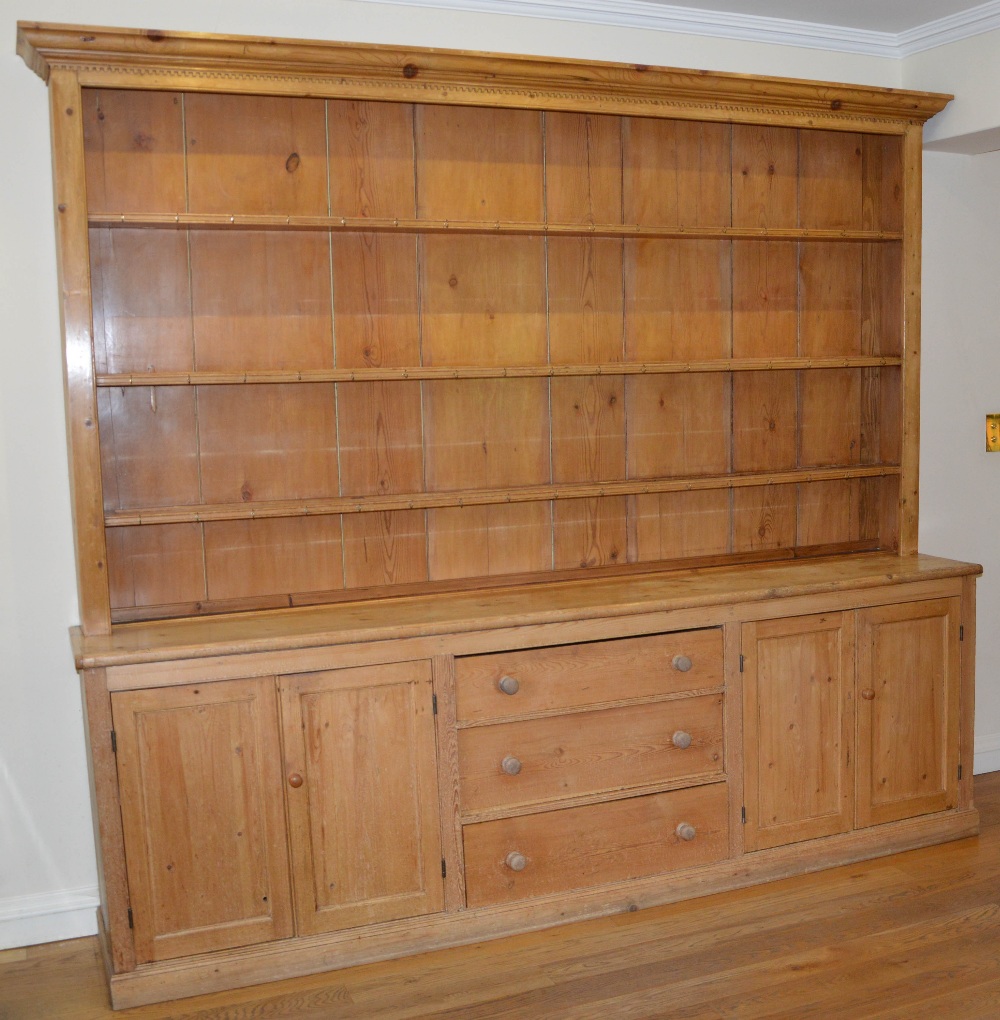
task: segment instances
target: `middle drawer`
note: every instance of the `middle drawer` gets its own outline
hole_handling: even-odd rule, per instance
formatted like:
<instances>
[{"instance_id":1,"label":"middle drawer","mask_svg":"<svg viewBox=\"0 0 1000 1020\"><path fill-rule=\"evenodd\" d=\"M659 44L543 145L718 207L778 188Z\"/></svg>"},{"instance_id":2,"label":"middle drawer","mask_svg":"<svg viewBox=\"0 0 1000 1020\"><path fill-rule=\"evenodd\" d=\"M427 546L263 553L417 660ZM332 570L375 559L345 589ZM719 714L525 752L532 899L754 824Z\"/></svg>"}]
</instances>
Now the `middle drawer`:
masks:
<instances>
[{"instance_id":1,"label":"middle drawer","mask_svg":"<svg viewBox=\"0 0 1000 1020\"><path fill-rule=\"evenodd\" d=\"M461 729L458 738L461 808L463 815L667 783L723 773L723 696L715 694Z\"/></svg>"}]
</instances>

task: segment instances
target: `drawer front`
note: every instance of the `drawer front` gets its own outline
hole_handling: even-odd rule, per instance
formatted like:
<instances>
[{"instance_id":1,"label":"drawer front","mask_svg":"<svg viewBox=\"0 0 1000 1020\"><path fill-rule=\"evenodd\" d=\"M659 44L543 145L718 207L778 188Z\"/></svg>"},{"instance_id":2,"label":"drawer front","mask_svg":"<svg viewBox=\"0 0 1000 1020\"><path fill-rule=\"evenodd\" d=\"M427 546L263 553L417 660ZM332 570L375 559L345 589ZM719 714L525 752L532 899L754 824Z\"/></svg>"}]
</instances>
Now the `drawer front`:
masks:
<instances>
[{"instance_id":1,"label":"drawer front","mask_svg":"<svg viewBox=\"0 0 1000 1020\"><path fill-rule=\"evenodd\" d=\"M709 629L456 658L457 708L459 722L499 721L537 713L723 686L722 634L720 629Z\"/></svg>"},{"instance_id":2,"label":"drawer front","mask_svg":"<svg viewBox=\"0 0 1000 1020\"><path fill-rule=\"evenodd\" d=\"M612 791L723 772L723 727L722 694L657 702L461 729L458 736L462 812L468 813Z\"/></svg>"},{"instance_id":3,"label":"drawer front","mask_svg":"<svg viewBox=\"0 0 1000 1020\"><path fill-rule=\"evenodd\" d=\"M640 878L719 861L728 857L728 819L726 783L710 785L586 806L467 825L463 828L468 907L484 906Z\"/></svg>"}]
</instances>

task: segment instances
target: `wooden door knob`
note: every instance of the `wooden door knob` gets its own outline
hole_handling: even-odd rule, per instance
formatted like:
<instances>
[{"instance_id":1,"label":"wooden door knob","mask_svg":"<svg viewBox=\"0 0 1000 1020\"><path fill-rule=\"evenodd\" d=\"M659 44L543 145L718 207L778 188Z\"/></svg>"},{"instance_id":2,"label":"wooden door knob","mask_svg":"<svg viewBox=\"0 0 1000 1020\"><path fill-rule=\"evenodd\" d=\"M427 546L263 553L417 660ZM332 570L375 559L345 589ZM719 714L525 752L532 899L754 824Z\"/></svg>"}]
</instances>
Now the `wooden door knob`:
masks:
<instances>
[{"instance_id":1,"label":"wooden door knob","mask_svg":"<svg viewBox=\"0 0 1000 1020\"><path fill-rule=\"evenodd\" d=\"M521 852L512 851L506 856L505 861L506 866L511 870L517 872L523 871L526 867L527 863L527 858Z\"/></svg>"},{"instance_id":2,"label":"wooden door knob","mask_svg":"<svg viewBox=\"0 0 1000 1020\"><path fill-rule=\"evenodd\" d=\"M673 668L678 671L685 672L690 671L693 665L692 659L689 656L681 654L673 656L672 662Z\"/></svg>"},{"instance_id":3,"label":"wooden door knob","mask_svg":"<svg viewBox=\"0 0 1000 1020\"><path fill-rule=\"evenodd\" d=\"M303 777L298 772L294 772L288 775L288 782L290 786L297 789L303 785Z\"/></svg>"},{"instance_id":4,"label":"wooden door knob","mask_svg":"<svg viewBox=\"0 0 1000 1020\"><path fill-rule=\"evenodd\" d=\"M507 695L515 695L519 690L519 681L514 677L505 674L498 682L498 686L501 692Z\"/></svg>"},{"instance_id":5,"label":"wooden door knob","mask_svg":"<svg viewBox=\"0 0 1000 1020\"><path fill-rule=\"evenodd\" d=\"M680 729L673 734L672 741L673 745L679 749L686 749L690 747L692 743L692 735Z\"/></svg>"},{"instance_id":6,"label":"wooden door knob","mask_svg":"<svg viewBox=\"0 0 1000 1020\"><path fill-rule=\"evenodd\" d=\"M875 696L875 691L870 688L866 688L861 691L861 696L865 701L870 701L874 700Z\"/></svg>"},{"instance_id":7,"label":"wooden door knob","mask_svg":"<svg viewBox=\"0 0 1000 1020\"><path fill-rule=\"evenodd\" d=\"M695 827L689 823L683 822L677 825L677 827L675 831L677 836L682 840L687 841L691 841L695 839L697 833Z\"/></svg>"},{"instance_id":8,"label":"wooden door knob","mask_svg":"<svg viewBox=\"0 0 1000 1020\"><path fill-rule=\"evenodd\" d=\"M511 776L515 776L519 774L522 768L522 763L516 756L508 755L501 760L501 768L504 773Z\"/></svg>"}]
</instances>

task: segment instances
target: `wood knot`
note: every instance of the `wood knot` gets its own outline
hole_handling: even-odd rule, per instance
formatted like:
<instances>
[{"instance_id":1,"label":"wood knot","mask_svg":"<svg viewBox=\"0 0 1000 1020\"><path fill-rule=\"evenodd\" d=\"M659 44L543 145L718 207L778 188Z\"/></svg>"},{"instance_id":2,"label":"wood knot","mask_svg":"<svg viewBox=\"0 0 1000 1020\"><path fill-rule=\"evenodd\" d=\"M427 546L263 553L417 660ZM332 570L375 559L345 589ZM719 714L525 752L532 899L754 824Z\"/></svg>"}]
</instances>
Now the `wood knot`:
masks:
<instances>
[{"instance_id":1,"label":"wood knot","mask_svg":"<svg viewBox=\"0 0 1000 1020\"><path fill-rule=\"evenodd\" d=\"M416 65L411 63L404 65L402 72L404 77L410 79L417 77L418 69Z\"/></svg>"},{"instance_id":2,"label":"wood knot","mask_svg":"<svg viewBox=\"0 0 1000 1020\"><path fill-rule=\"evenodd\" d=\"M448 281L449 287L453 288L457 287L459 281L456 275L451 275Z\"/></svg>"},{"instance_id":3,"label":"wood knot","mask_svg":"<svg viewBox=\"0 0 1000 1020\"><path fill-rule=\"evenodd\" d=\"M830 109L836 111L842 109L842 100L836 99L830 102Z\"/></svg>"},{"instance_id":4,"label":"wood knot","mask_svg":"<svg viewBox=\"0 0 1000 1020\"><path fill-rule=\"evenodd\" d=\"M250 501L252 498L252 490L248 483L244 483L241 489L241 497L244 502Z\"/></svg>"},{"instance_id":5,"label":"wood knot","mask_svg":"<svg viewBox=\"0 0 1000 1020\"><path fill-rule=\"evenodd\" d=\"M292 152L288 157L285 164L286 172L293 173L299 168L301 160L299 154L296 152Z\"/></svg>"}]
</instances>

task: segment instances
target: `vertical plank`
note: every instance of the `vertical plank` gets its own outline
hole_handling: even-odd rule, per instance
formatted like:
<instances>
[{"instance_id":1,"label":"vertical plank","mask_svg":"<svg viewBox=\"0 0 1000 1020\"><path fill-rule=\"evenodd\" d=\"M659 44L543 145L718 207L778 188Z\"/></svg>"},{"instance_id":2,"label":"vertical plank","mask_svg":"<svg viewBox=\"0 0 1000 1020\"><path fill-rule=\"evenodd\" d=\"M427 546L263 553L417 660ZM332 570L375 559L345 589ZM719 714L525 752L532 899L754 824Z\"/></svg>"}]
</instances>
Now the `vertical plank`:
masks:
<instances>
[{"instance_id":1,"label":"vertical plank","mask_svg":"<svg viewBox=\"0 0 1000 1020\"><path fill-rule=\"evenodd\" d=\"M341 495L372 495L422 491L424 476L420 384L416 382L339 383L337 397ZM425 517L420 510L346 515L344 521L344 563L346 587L353 587L424 580L427 575Z\"/></svg>"},{"instance_id":2,"label":"vertical plank","mask_svg":"<svg viewBox=\"0 0 1000 1020\"><path fill-rule=\"evenodd\" d=\"M335 234L332 238L334 330L337 366L343 368L359 368L420 365L419 319L417 284L417 242L413 237L366 233Z\"/></svg>"},{"instance_id":3,"label":"vertical plank","mask_svg":"<svg viewBox=\"0 0 1000 1020\"><path fill-rule=\"evenodd\" d=\"M903 375L900 420L902 424L901 449L899 547L900 555L915 554L918 548L919 460L920 317L922 200L921 193L922 146L922 129L920 125L909 125L904 136L903 150L904 193L903 288Z\"/></svg>"},{"instance_id":4,"label":"vertical plank","mask_svg":"<svg viewBox=\"0 0 1000 1020\"><path fill-rule=\"evenodd\" d=\"M719 241L662 240L625 241L625 304L626 356L629 361L650 362L728 357L731 349L731 243Z\"/></svg>"},{"instance_id":5,"label":"vertical plank","mask_svg":"<svg viewBox=\"0 0 1000 1020\"><path fill-rule=\"evenodd\" d=\"M537 111L478 107L420 105L416 107L415 131L416 147L417 216L434 219L540 222L543 218L542 115Z\"/></svg>"},{"instance_id":6,"label":"vertical plank","mask_svg":"<svg viewBox=\"0 0 1000 1020\"><path fill-rule=\"evenodd\" d=\"M323 99L196 93L185 95L185 114L189 210L195 213L327 215L328 209L326 114Z\"/></svg>"},{"instance_id":7,"label":"vertical plank","mask_svg":"<svg viewBox=\"0 0 1000 1020\"><path fill-rule=\"evenodd\" d=\"M793 548L796 538L797 494L795 485L769 485L736 488L733 492L733 536L732 551L737 553Z\"/></svg>"},{"instance_id":8,"label":"vertical plank","mask_svg":"<svg viewBox=\"0 0 1000 1020\"><path fill-rule=\"evenodd\" d=\"M739 227L794 227L797 223L798 176L798 137L796 129L758 125L734 125L732 140L732 225Z\"/></svg>"},{"instance_id":9,"label":"vertical plank","mask_svg":"<svg viewBox=\"0 0 1000 1020\"><path fill-rule=\"evenodd\" d=\"M111 737L114 725L104 669L84 670L80 676L82 694L92 812L98 861L98 874L101 891L101 909L105 929L108 933L113 973L119 973L134 970L136 962L133 940L128 915L129 897L116 762Z\"/></svg>"},{"instance_id":10,"label":"vertical plank","mask_svg":"<svg viewBox=\"0 0 1000 1020\"><path fill-rule=\"evenodd\" d=\"M619 362L624 358L623 324L623 242L616 239L550 237L546 245L548 294L549 355L552 364L586 364Z\"/></svg>"},{"instance_id":11,"label":"vertical plank","mask_svg":"<svg viewBox=\"0 0 1000 1020\"><path fill-rule=\"evenodd\" d=\"M628 224L713 227L730 225L731 221L731 130L729 125L630 117L623 120L623 220Z\"/></svg>"},{"instance_id":12,"label":"vertical plank","mask_svg":"<svg viewBox=\"0 0 1000 1020\"><path fill-rule=\"evenodd\" d=\"M329 146L330 206L331 216L409 218L415 215L413 120L413 106L409 104L334 99L327 102Z\"/></svg>"},{"instance_id":13,"label":"vertical plank","mask_svg":"<svg viewBox=\"0 0 1000 1020\"><path fill-rule=\"evenodd\" d=\"M652 495L639 495L635 497L635 521L636 561L643 562L670 560L686 557L721 555L731 551L731 493L727 490L708 490Z\"/></svg>"},{"instance_id":14,"label":"vertical plank","mask_svg":"<svg viewBox=\"0 0 1000 1020\"><path fill-rule=\"evenodd\" d=\"M544 571L552 569L552 511L549 502L500 504L479 507L440 508L428 511L428 566L431 581Z\"/></svg>"},{"instance_id":15,"label":"vertical plank","mask_svg":"<svg viewBox=\"0 0 1000 1020\"><path fill-rule=\"evenodd\" d=\"M803 129L799 133L800 146L799 159L799 225L804 228L857 230L862 228L862 173L863 163L862 135L844 132Z\"/></svg>"},{"instance_id":16,"label":"vertical plank","mask_svg":"<svg viewBox=\"0 0 1000 1020\"><path fill-rule=\"evenodd\" d=\"M94 354L97 371L115 373L159 371L191 371L194 367L194 358L188 262L187 235L184 231L131 230L116 228L90 231L92 297L94 321Z\"/></svg>"},{"instance_id":17,"label":"vertical plank","mask_svg":"<svg viewBox=\"0 0 1000 1020\"><path fill-rule=\"evenodd\" d=\"M902 231L904 220L903 195L903 149L902 138L897 135L885 135L867 134L862 136L863 204L862 215L863 229L869 230Z\"/></svg>"},{"instance_id":18,"label":"vertical plank","mask_svg":"<svg viewBox=\"0 0 1000 1020\"><path fill-rule=\"evenodd\" d=\"M424 511L404 510L343 515L344 571L344 587L349 588L368 588L428 580L426 515Z\"/></svg>"},{"instance_id":19,"label":"vertical plank","mask_svg":"<svg viewBox=\"0 0 1000 1020\"><path fill-rule=\"evenodd\" d=\"M460 819L460 791L456 708L457 702L455 668L455 660L450 654L433 657L431 664L434 688L438 698L437 731L438 788L440 793L440 820L442 853L447 865L444 887L444 910L451 912L463 909L466 901L464 849Z\"/></svg>"},{"instance_id":20,"label":"vertical plank","mask_svg":"<svg viewBox=\"0 0 1000 1020\"><path fill-rule=\"evenodd\" d=\"M622 123L619 117L587 113L565 113L552 111L545 114L545 186L546 218L548 222L609 224L620 223L622 218Z\"/></svg>"},{"instance_id":21,"label":"vertical plank","mask_svg":"<svg viewBox=\"0 0 1000 1020\"><path fill-rule=\"evenodd\" d=\"M333 496L339 493L334 384L323 383L240 386L199 386L198 398L202 494L205 502L240 502Z\"/></svg>"},{"instance_id":22,"label":"vertical plank","mask_svg":"<svg viewBox=\"0 0 1000 1020\"><path fill-rule=\"evenodd\" d=\"M976 578L964 577L962 583L961 614L962 638L960 642L961 660L959 739L959 761L963 776L958 785L958 809L967 809L973 807L975 691L976 629Z\"/></svg>"},{"instance_id":23,"label":"vertical plank","mask_svg":"<svg viewBox=\"0 0 1000 1020\"><path fill-rule=\"evenodd\" d=\"M546 362L545 246L541 238L473 236L423 236L420 241L420 283L423 362L428 365L475 365L542 364Z\"/></svg>"},{"instance_id":24,"label":"vertical plank","mask_svg":"<svg viewBox=\"0 0 1000 1020\"><path fill-rule=\"evenodd\" d=\"M622 377L584 376L553 379L551 383L552 459L552 480L557 483L617 480L625 479L625 384Z\"/></svg>"},{"instance_id":25,"label":"vertical plank","mask_svg":"<svg viewBox=\"0 0 1000 1020\"><path fill-rule=\"evenodd\" d=\"M825 370L804 370L799 373L800 400L799 429L799 463L801 467L848 466L860 463L861 447L861 369L829 369Z\"/></svg>"},{"instance_id":26,"label":"vertical plank","mask_svg":"<svg viewBox=\"0 0 1000 1020\"><path fill-rule=\"evenodd\" d=\"M196 368L200 370L242 371L276 369L301 369L333 367L329 241L325 235L305 232L255 231L202 231L191 232L190 251Z\"/></svg>"},{"instance_id":27,"label":"vertical plank","mask_svg":"<svg viewBox=\"0 0 1000 1020\"><path fill-rule=\"evenodd\" d=\"M863 264L861 244L842 242L810 242L800 244L800 355L807 357L829 357L837 355L857 355L862 353L862 290Z\"/></svg>"},{"instance_id":28,"label":"vertical plank","mask_svg":"<svg viewBox=\"0 0 1000 1020\"><path fill-rule=\"evenodd\" d=\"M96 213L178 213L186 210L182 96L177 93L136 90L87 89L82 92L87 199L90 211Z\"/></svg>"},{"instance_id":29,"label":"vertical plank","mask_svg":"<svg viewBox=\"0 0 1000 1020\"><path fill-rule=\"evenodd\" d=\"M627 558L626 509L626 497L586 498L554 501L553 512L554 539L553 552L553 565L555 569L590 567L625 563Z\"/></svg>"},{"instance_id":30,"label":"vertical plank","mask_svg":"<svg viewBox=\"0 0 1000 1020\"><path fill-rule=\"evenodd\" d=\"M121 609L197 603L207 598L202 525L195 523L149 525L108 529L108 552L111 608Z\"/></svg>"},{"instance_id":31,"label":"vertical plank","mask_svg":"<svg viewBox=\"0 0 1000 1020\"><path fill-rule=\"evenodd\" d=\"M798 349L798 252L796 243L775 241L766 242L742 241L732 246L733 356L738 358L796 356Z\"/></svg>"},{"instance_id":32,"label":"vertical plank","mask_svg":"<svg viewBox=\"0 0 1000 1020\"><path fill-rule=\"evenodd\" d=\"M894 242L862 245L862 301L861 352L865 354L898 356L902 349L902 247Z\"/></svg>"},{"instance_id":33,"label":"vertical plank","mask_svg":"<svg viewBox=\"0 0 1000 1020\"><path fill-rule=\"evenodd\" d=\"M743 702L744 696L743 673L741 666L741 627L739 623L730 622L723 626L724 665L726 690L724 704L724 743L725 765L729 803L729 818L730 856L737 859L744 851L744 808L746 795L744 782L745 764L743 722Z\"/></svg>"},{"instance_id":34,"label":"vertical plank","mask_svg":"<svg viewBox=\"0 0 1000 1020\"><path fill-rule=\"evenodd\" d=\"M798 521L796 545L803 546L846 543L861 539L860 478L844 480L820 481L800 484L798 498Z\"/></svg>"},{"instance_id":35,"label":"vertical plank","mask_svg":"<svg viewBox=\"0 0 1000 1020\"><path fill-rule=\"evenodd\" d=\"M105 388L97 392L105 485L105 508L109 510L164 505L197 504L200 500L200 487L195 400L194 390L186 387Z\"/></svg>"},{"instance_id":36,"label":"vertical plank","mask_svg":"<svg viewBox=\"0 0 1000 1020\"><path fill-rule=\"evenodd\" d=\"M798 435L796 373L788 371L733 373L733 470L737 472L752 472L794 469L797 465L797 439Z\"/></svg>"},{"instance_id":37,"label":"vertical plank","mask_svg":"<svg viewBox=\"0 0 1000 1020\"><path fill-rule=\"evenodd\" d=\"M52 137L54 198L56 211L57 259L63 344L67 431L81 626L85 634L106 634L110 632L109 585L103 515L103 501L93 349L89 243L88 232L82 99L76 73L55 69L49 79L50 120Z\"/></svg>"},{"instance_id":38,"label":"vertical plank","mask_svg":"<svg viewBox=\"0 0 1000 1020\"><path fill-rule=\"evenodd\" d=\"M207 579L207 598L214 600L238 599L270 595L290 595L337 590L344 588L341 524L339 514L311 517L283 518L212 522L204 523L205 571Z\"/></svg>"},{"instance_id":39,"label":"vertical plank","mask_svg":"<svg viewBox=\"0 0 1000 1020\"><path fill-rule=\"evenodd\" d=\"M629 478L652 478L726 473L730 465L731 413L730 386L728 376L722 373L695 373L681 375L631 376L626 379L625 398L628 427L627 467Z\"/></svg>"}]
</instances>

